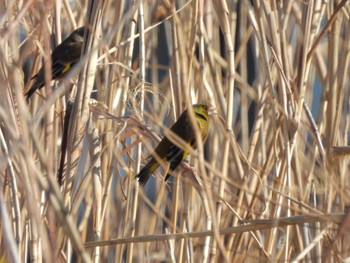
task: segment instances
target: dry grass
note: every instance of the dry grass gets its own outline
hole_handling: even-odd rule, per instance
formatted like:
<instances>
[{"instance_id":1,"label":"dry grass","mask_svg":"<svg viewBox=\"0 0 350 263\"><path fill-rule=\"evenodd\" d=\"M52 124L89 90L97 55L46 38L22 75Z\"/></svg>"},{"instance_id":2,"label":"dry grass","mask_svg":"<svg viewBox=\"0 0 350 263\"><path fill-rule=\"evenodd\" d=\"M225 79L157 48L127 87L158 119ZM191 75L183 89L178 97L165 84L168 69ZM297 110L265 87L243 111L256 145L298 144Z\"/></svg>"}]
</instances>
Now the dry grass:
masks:
<instances>
[{"instance_id":1,"label":"dry grass","mask_svg":"<svg viewBox=\"0 0 350 263\"><path fill-rule=\"evenodd\" d=\"M0 81L4 94L0 98L0 172L0 262L156 262L287 262L291 261L316 262L341 262L350 257L349 220L350 190L349 133L350 117L350 5L348 0L328 1L219 1L135 1L56 1L8 1L0 0ZM190 170L183 165L177 170L173 180L166 183L161 179L165 172L160 169L142 190L133 178L165 129L169 127L186 107L197 102L209 104L212 109L210 136L189 158ZM36 92L28 105L22 93L31 85L28 80L49 56L53 43L58 43L78 25L86 25L90 28L81 62L63 79ZM62 187L57 182L57 177L63 177ZM79 71L78 83L71 84ZM88 100L92 91L94 100Z\"/></svg>"}]
</instances>

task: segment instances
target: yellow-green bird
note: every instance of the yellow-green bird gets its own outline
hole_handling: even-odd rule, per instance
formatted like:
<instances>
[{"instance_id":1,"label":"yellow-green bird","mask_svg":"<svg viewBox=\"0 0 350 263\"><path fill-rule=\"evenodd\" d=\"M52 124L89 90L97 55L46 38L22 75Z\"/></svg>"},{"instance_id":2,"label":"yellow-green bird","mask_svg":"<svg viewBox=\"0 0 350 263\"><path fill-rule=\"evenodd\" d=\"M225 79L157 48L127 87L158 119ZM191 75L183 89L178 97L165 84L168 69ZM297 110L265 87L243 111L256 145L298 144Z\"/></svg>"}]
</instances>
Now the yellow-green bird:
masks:
<instances>
[{"instance_id":1,"label":"yellow-green bird","mask_svg":"<svg viewBox=\"0 0 350 263\"><path fill-rule=\"evenodd\" d=\"M52 70L51 74L53 80L62 78L72 67L72 66L79 61L81 54L83 43L85 27L80 27L74 31L60 44L54 49L51 55L52 66ZM27 101L33 94L37 89L41 89L45 84L45 70L43 65L35 76L33 76L34 82L30 89L25 94Z\"/></svg>"},{"instance_id":2,"label":"yellow-green bird","mask_svg":"<svg viewBox=\"0 0 350 263\"><path fill-rule=\"evenodd\" d=\"M150 176L161 164L156 160L161 160L161 162L166 162L170 163L169 170L174 171L178 166L186 157L189 152L176 145L172 142L166 137L164 137L155 149L153 153L150 161L144 166L136 177L138 181L141 185L145 185L148 180ZM181 139L193 148L196 148L196 140L195 131L192 123L187 109L181 115L177 121L170 129L173 133L180 137ZM196 122L195 122L203 140L205 140L208 133L208 106L201 104L193 104L194 115ZM170 174L166 174L165 181L169 178Z\"/></svg>"}]
</instances>

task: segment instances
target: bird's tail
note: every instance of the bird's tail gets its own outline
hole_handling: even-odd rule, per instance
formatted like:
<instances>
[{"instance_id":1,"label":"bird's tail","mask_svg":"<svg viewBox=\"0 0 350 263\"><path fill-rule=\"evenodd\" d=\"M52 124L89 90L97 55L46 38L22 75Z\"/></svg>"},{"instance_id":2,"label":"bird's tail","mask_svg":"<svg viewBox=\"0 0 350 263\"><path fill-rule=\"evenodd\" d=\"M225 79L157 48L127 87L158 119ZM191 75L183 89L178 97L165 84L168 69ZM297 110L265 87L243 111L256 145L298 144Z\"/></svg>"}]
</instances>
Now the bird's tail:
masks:
<instances>
[{"instance_id":1,"label":"bird's tail","mask_svg":"<svg viewBox=\"0 0 350 263\"><path fill-rule=\"evenodd\" d=\"M139 183L143 186L144 186L153 172L159 167L159 163L153 158L147 163L147 165L143 167L136 177Z\"/></svg>"},{"instance_id":2,"label":"bird's tail","mask_svg":"<svg viewBox=\"0 0 350 263\"><path fill-rule=\"evenodd\" d=\"M25 95L27 102L30 98L35 92L38 88L38 87L37 85L33 85L26 93Z\"/></svg>"},{"instance_id":3,"label":"bird's tail","mask_svg":"<svg viewBox=\"0 0 350 263\"><path fill-rule=\"evenodd\" d=\"M25 95L27 102L30 98L36 91L44 86L44 81L42 77L38 74L33 77L32 79L34 79L34 82L31 87L25 94Z\"/></svg>"}]
</instances>

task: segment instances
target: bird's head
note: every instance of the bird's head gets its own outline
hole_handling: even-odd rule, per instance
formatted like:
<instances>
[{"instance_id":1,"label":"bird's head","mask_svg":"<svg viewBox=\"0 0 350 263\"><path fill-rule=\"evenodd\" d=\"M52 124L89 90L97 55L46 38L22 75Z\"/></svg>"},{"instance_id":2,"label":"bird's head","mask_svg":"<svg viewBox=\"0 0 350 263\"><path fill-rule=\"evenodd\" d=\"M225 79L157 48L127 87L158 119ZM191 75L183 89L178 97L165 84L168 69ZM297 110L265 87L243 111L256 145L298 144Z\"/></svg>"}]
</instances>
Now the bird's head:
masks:
<instances>
[{"instance_id":1,"label":"bird's head","mask_svg":"<svg viewBox=\"0 0 350 263\"><path fill-rule=\"evenodd\" d=\"M193 109L197 117L198 118L202 119L206 121L208 121L208 106L203 104L195 104L194 106L193 104Z\"/></svg>"}]
</instances>

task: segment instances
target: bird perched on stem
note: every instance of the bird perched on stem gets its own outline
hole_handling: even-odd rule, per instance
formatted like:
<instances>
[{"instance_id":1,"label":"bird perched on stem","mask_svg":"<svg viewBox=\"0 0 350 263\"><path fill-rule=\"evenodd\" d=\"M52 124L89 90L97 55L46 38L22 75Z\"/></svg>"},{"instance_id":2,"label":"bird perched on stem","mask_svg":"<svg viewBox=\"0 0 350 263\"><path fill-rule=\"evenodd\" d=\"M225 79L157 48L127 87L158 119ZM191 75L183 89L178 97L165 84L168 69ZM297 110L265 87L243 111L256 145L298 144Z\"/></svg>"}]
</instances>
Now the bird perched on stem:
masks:
<instances>
[{"instance_id":1,"label":"bird perched on stem","mask_svg":"<svg viewBox=\"0 0 350 263\"><path fill-rule=\"evenodd\" d=\"M146 164L136 176L137 180L141 185L145 185L151 175L162 163L166 162L170 163L169 170L174 171L178 166L187 156L189 154L188 149L184 149L174 144L166 135L157 146L152 154L151 160ZM185 142L189 147L196 148L196 137L194 128L188 110L185 110L174 125L169 129ZM195 120L195 124L201 136L204 141L208 133L208 106L200 104L194 104L193 108ZM169 178L170 174L166 174L165 181Z\"/></svg>"},{"instance_id":2,"label":"bird perched on stem","mask_svg":"<svg viewBox=\"0 0 350 263\"><path fill-rule=\"evenodd\" d=\"M79 61L81 54L83 43L85 27L80 27L74 31L60 44L54 49L51 55L52 66L52 70L51 75L53 80L62 78L73 66L73 65ZM45 70L43 65L40 69L37 74L33 76L34 82L29 90L25 94L27 101L33 94L37 89L41 89L45 84Z\"/></svg>"}]
</instances>

